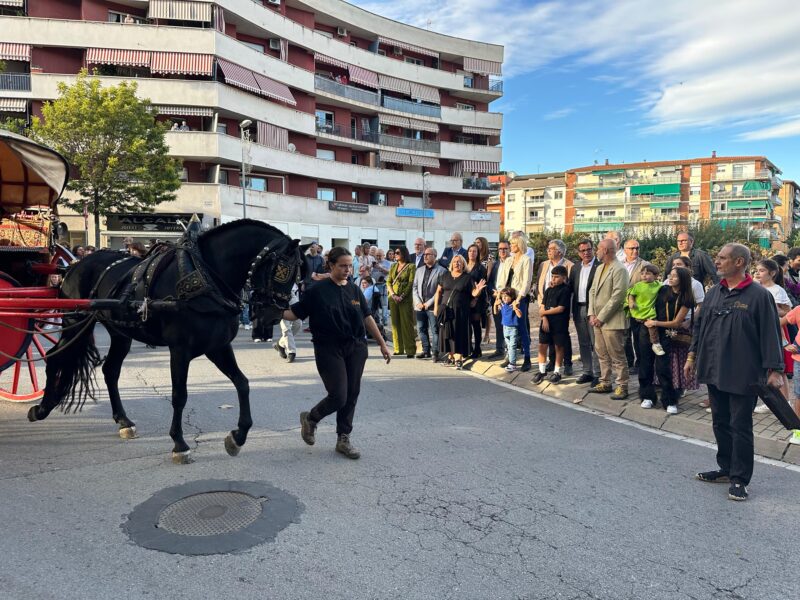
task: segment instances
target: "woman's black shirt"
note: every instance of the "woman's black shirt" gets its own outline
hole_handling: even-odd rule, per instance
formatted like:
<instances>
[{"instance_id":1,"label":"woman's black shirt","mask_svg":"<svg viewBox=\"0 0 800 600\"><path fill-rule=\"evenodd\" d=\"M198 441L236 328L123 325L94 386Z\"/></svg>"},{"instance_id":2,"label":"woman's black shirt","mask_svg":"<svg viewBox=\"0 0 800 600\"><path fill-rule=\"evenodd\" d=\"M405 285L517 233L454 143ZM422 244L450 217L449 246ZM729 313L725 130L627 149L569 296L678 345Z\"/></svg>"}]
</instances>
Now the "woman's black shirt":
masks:
<instances>
[{"instance_id":1,"label":"woman's black shirt","mask_svg":"<svg viewBox=\"0 0 800 600\"><path fill-rule=\"evenodd\" d=\"M309 326L312 332L312 342L317 343L336 343L351 340L364 340L366 336L364 319L371 314L366 300L360 289L352 281L340 286L331 279L327 279L310 286L300 301L290 307L293 313L300 319L309 318Z\"/></svg>"}]
</instances>

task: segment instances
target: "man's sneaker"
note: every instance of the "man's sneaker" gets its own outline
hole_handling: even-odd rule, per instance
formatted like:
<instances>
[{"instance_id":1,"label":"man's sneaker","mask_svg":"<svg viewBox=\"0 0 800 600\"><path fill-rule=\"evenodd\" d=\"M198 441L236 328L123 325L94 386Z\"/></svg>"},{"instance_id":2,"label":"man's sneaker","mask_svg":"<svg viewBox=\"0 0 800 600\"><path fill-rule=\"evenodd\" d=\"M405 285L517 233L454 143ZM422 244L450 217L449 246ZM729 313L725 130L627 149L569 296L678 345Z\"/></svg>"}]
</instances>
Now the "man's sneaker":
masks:
<instances>
[{"instance_id":1,"label":"man's sneaker","mask_svg":"<svg viewBox=\"0 0 800 600\"><path fill-rule=\"evenodd\" d=\"M505 367L505 370L510 373L512 372L516 372L518 369L516 365L510 364Z\"/></svg>"},{"instance_id":2,"label":"man's sneaker","mask_svg":"<svg viewBox=\"0 0 800 600\"><path fill-rule=\"evenodd\" d=\"M652 409L653 407L653 401L649 399L643 399L641 403L641 408L646 409Z\"/></svg>"},{"instance_id":3,"label":"man's sneaker","mask_svg":"<svg viewBox=\"0 0 800 600\"><path fill-rule=\"evenodd\" d=\"M535 384L540 384L545 378L545 373L539 372L537 372L533 377L531 381Z\"/></svg>"},{"instance_id":4,"label":"man's sneaker","mask_svg":"<svg viewBox=\"0 0 800 600\"><path fill-rule=\"evenodd\" d=\"M593 375L589 374L582 374L577 378L576 383L576 384L583 385L581 384L591 383L594 379Z\"/></svg>"},{"instance_id":5,"label":"man's sneaker","mask_svg":"<svg viewBox=\"0 0 800 600\"><path fill-rule=\"evenodd\" d=\"M792 434L789 439L789 443L792 444L796 444L800 445L800 430L795 429L797 430L792 430Z\"/></svg>"},{"instance_id":6,"label":"man's sneaker","mask_svg":"<svg viewBox=\"0 0 800 600\"><path fill-rule=\"evenodd\" d=\"M288 363L290 363L294 362L296 357L296 353L290 352L288 354L287 352L287 357L286 359Z\"/></svg>"},{"instance_id":7,"label":"man's sneaker","mask_svg":"<svg viewBox=\"0 0 800 600\"><path fill-rule=\"evenodd\" d=\"M245 330L251 330L252 328L253 327L249 324L245 324L244 327Z\"/></svg>"},{"instance_id":8,"label":"man's sneaker","mask_svg":"<svg viewBox=\"0 0 800 600\"><path fill-rule=\"evenodd\" d=\"M720 470L713 470L715 471L700 472L695 475L695 479L703 482L712 483L727 483L731 481L728 474Z\"/></svg>"},{"instance_id":9,"label":"man's sneaker","mask_svg":"<svg viewBox=\"0 0 800 600\"><path fill-rule=\"evenodd\" d=\"M561 374L557 372L553 372L548 378L548 380L552 383L558 383L562 380L562 376Z\"/></svg>"},{"instance_id":10,"label":"man's sneaker","mask_svg":"<svg viewBox=\"0 0 800 600\"><path fill-rule=\"evenodd\" d=\"M315 445L315 431L317 427L317 423L310 419L310 412L300 412L301 436L304 442L309 445Z\"/></svg>"},{"instance_id":11,"label":"man's sneaker","mask_svg":"<svg viewBox=\"0 0 800 600\"><path fill-rule=\"evenodd\" d=\"M335 448L335 451L338 452L351 459L356 459L360 458L360 453L351 443L348 434L339 434Z\"/></svg>"},{"instance_id":12,"label":"man's sneaker","mask_svg":"<svg viewBox=\"0 0 800 600\"><path fill-rule=\"evenodd\" d=\"M666 413L669 414L673 415L678 413L678 409L677 405L668 405L666 409Z\"/></svg>"},{"instance_id":13,"label":"man's sneaker","mask_svg":"<svg viewBox=\"0 0 800 600\"><path fill-rule=\"evenodd\" d=\"M522 372L528 372L531 368L531 362L529 358L523 359L523 363L521 369Z\"/></svg>"},{"instance_id":14,"label":"man's sneaker","mask_svg":"<svg viewBox=\"0 0 800 600\"><path fill-rule=\"evenodd\" d=\"M287 355L286 350L278 343L274 343L273 347L280 355L282 359L286 360L287 359Z\"/></svg>"},{"instance_id":15,"label":"man's sneaker","mask_svg":"<svg viewBox=\"0 0 800 600\"><path fill-rule=\"evenodd\" d=\"M260 338L253 338L253 343L261 343L263 340Z\"/></svg>"},{"instance_id":16,"label":"man's sneaker","mask_svg":"<svg viewBox=\"0 0 800 600\"><path fill-rule=\"evenodd\" d=\"M510 363L510 362L507 357L500 363L500 367L503 368L507 367Z\"/></svg>"},{"instance_id":17,"label":"man's sneaker","mask_svg":"<svg viewBox=\"0 0 800 600\"><path fill-rule=\"evenodd\" d=\"M755 407L755 408L753 412L757 414L767 414L771 412L769 408L766 404L760 403Z\"/></svg>"},{"instance_id":18,"label":"man's sneaker","mask_svg":"<svg viewBox=\"0 0 800 600\"><path fill-rule=\"evenodd\" d=\"M628 387L620 385L616 388L614 392L610 397L613 400L625 400L628 396Z\"/></svg>"},{"instance_id":19,"label":"man's sneaker","mask_svg":"<svg viewBox=\"0 0 800 600\"><path fill-rule=\"evenodd\" d=\"M574 370L572 365L565 365L564 368L564 375L567 376L572 376L574 372Z\"/></svg>"},{"instance_id":20,"label":"man's sneaker","mask_svg":"<svg viewBox=\"0 0 800 600\"><path fill-rule=\"evenodd\" d=\"M613 389L611 385L606 383L598 382L597 384L591 387L589 391L592 393L611 393Z\"/></svg>"},{"instance_id":21,"label":"man's sneaker","mask_svg":"<svg viewBox=\"0 0 800 600\"><path fill-rule=\"evenodd\" d=\"M651 346L653 353L659 356L663 356L666 354L661 344L659 343L655 343Z\"/></svg>"},{"instance_id":22,"label":"man's sneaker","mask_svg":"<svg viewBox=\"0 0 800 600\"><path fill-rule=\"evenodd\" d=\"M732 483L729 488L728 497L730 500L737 501L743 501L747 500L748 494L746 486L740 483Z\"/></svg>"}]
</instances>

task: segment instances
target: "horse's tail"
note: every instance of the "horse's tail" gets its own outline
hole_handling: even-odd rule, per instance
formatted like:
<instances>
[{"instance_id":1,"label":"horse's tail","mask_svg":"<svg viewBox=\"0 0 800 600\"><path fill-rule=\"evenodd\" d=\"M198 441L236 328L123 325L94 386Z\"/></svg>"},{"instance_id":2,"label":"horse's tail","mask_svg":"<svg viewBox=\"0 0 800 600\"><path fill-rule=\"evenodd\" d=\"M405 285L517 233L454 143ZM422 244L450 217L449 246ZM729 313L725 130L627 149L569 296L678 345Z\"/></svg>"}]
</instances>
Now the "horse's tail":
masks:
<instances>
[{"instance_id":1,"label":"horse's tail","mask_svg":"<svg viewBox=\"0 0 800 600\"><path fill-rule=\"evenodd\" d=\"M50 352L55 352L66 346L52 361L48 360L47 371L48 382L52 377L56 383L56 396L59 400L57 405L65 413L80 411L87 400L96 401L96 387L95 370L103 361L96 346L93 334L96 316L85 316L86 321L78 327L78 332L71 336L63 336L57 345L52 348Z\"/></svg>"}]
</instances>

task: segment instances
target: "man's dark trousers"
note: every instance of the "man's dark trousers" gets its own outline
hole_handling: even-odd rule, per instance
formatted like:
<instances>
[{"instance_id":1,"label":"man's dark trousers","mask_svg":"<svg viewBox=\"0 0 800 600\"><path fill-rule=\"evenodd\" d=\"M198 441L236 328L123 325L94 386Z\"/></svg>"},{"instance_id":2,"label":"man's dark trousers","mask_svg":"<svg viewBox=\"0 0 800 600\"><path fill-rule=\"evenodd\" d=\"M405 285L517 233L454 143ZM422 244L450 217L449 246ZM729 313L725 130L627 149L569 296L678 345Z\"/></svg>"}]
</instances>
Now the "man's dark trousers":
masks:
<instances>
[{"instance_id":1,"label":"man's dark trousers","mask_svg":"<svg viewBox=\"0 0 800 600\"><path fill-rule=\"evenodd\" d=\"M708 388L712 413L713 429L718 447L717 460L720 470L728 474L732 482L748 485L752 475L754 463L754 442L752 413L758 400L756 395L741 395L724 392L709 383Z\"/></svg>"},{"instance_id":2,"label":"man's dark trousers","mask_svg":"<svg viewBox=\"0 0 800 600\"><path fill-rule=\"evenodd\" d=\"M496 343L495 347L497 352L505 353L505 340L503 335L502 314L499 309L496 313L492 309L492 314L496 335Z\"/></svg>"}]
</instances>

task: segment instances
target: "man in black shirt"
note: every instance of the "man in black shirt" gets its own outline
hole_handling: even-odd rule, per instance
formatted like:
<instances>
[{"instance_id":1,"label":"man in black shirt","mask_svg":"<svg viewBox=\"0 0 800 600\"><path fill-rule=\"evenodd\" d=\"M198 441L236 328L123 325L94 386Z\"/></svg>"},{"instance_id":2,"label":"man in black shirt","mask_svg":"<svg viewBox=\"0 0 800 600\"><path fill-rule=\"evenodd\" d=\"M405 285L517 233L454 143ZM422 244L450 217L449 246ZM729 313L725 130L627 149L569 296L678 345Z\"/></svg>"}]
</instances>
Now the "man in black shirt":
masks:
<instances>
[{"instance_id":1,"label":"man in black shirt","mask_svg":"<svg viewBox=\"0 0 800 600\"><path fill-rule=\"evenodd\" d=\"M669 274L672 269L672 264L674 259L680 256L690 257L692 266L692 277L705 286L706 280L710 279L712 284L716 284L720 281L712 258L705 251L694 248L694 238L689 232L680 232L677 236L676 242L678 250L668 258L665 268L665 274Z\"/></svg>"},{"instance_id":2,"label":"man in black shirt","mask_svg":"<svg viewBox=\"0 0 800 600\"><path fill-rule=\"evenodd\" d=\"M328 256L330 277L321 280L309 288L302 298L282 314L286 321L309 318L317 368L327 392L326 396L308 412L300 412L301 438L309 445L314 445L316 427L320 420L336 411L337 417L337 438L336 451L352 459L360 458L360 452L352 446L349 437L352 430L354 412L360 389L361 379L368 354L366 339L367 330L378 343L386 362L390 362L391 352L381 336L362 291L349 280L353 267L352 257L346 248L336 247L331 250Z\"/></svg>"}]
</instances>

